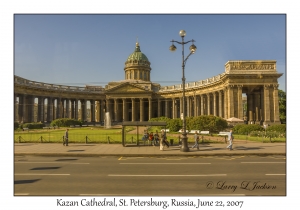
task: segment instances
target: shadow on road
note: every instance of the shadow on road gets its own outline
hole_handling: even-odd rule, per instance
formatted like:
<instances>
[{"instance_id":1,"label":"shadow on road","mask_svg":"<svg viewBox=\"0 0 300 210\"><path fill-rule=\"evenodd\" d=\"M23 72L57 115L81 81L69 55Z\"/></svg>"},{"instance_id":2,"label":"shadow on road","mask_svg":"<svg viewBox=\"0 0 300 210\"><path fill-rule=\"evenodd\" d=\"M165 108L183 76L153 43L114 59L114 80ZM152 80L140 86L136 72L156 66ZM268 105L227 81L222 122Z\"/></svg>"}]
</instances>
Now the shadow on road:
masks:
<instances>
[{"instance_id":1,"label":"shadow on road","mask_svg":"<svg viewBox=\"0 0 300 210\"><path fill-rule=\"evenodd\" d=\"M58 169L62 167L39 167L30 169L31 170L47 170Z\"/></svg>"},{"instance_id":2,"label":"shadow on road","mask_svg":"<svg viewBox=\"0 0 300 210\"><path fill-rule=\"evenodd\" d=\"M34 179L30 180L16 180L15 179L14 184L27 184L34 183L40 180L41 179Z\"/></svg>"}]
</instances>

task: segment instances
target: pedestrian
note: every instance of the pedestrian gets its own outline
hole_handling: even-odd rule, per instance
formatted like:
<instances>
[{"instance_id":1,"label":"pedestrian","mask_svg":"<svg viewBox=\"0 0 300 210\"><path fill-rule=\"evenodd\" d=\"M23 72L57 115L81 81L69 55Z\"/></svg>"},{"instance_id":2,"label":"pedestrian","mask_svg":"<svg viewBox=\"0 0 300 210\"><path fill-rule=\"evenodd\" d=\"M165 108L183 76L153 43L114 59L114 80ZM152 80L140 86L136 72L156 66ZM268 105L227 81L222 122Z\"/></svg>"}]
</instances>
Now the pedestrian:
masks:
<instances>
[{"instance_id":1,"label":"pedestrian","mask_svg":"<svg viewBox=\"0 0 300 210\"><path fill-rule=\"evenodd\" d=\"M166 133L165 135L165 130L162 130L161 139L161 141L164 147L165 144L169 149L169 144L167 140Z\"/></svg>"},{"instance_id":2,"label":"pedestrian","mask_svg":"<svg viewBox=\"0 0 300 210\"><path fill-rule=\"evenodd\" d=\"M150 132L149 137L150 145L153 146L151 145L155 146L154 145L153 139L154 140L153 132Z\"/></svg>"},{"instance_id":3,"label":"pedestrian","mask_svg":"<svg viewBox=\"0 0 300 210\"><path fill-rule=\"evenodd\" d=\"M158 145L159 141L159 135L157 129L156 132L154 135L154 141L155 145Z\"/></svg>"},{"instance_id":4,"label":"pedestrian","mask_svg":"<svg viewBox=\"0 0 300 210\"><path fill-rule=\"evenodd\" d=\"M227 149L232 150L233 137L232 130L233 129L231 129L228 135L228 139L229 145L228 144Z\"/></svg>"},{"instance_id":5,"label":"pedestrian","mask_svg":"<svg viewBox=\"0 0 300 210\"><path fill-rule=\"evenodd\" d=\"M197 150L199 150L199 139L198 132L196 131L194 136L195 144L195 146L194 144L192 148L197 147Z\"/></svg>"},{"instance_id":6,"label":"pedestrian","mask_svg":"<svg viewBox=\"0 0 300 210\"><path fill-rule=\"evenodd\" d=\"M63 145L69 146L68 145L68 130L70 129L66 129L64 139Z\"/></svg>"}]
</instances>

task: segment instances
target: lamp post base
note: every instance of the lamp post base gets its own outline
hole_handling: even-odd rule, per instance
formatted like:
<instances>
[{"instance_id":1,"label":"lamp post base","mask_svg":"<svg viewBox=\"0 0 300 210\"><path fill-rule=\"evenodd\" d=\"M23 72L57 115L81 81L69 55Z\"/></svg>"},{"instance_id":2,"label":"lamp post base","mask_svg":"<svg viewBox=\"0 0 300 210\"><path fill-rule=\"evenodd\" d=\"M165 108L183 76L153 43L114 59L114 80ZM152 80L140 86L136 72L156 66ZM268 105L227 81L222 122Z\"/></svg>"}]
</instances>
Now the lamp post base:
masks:
<instances>
[{"instance_id":1,"label":"lamp post base","mask_svg":"<svg viewBox=\"0 0 300 210\"><path fill-rule=\"evenodd\" d=\"M183 152L189 152L188 141L187 142L188 139L186 135L188 134L184 133L183 133L181 137L181 146L180 151Z\"/></svg>"}]
</instances>

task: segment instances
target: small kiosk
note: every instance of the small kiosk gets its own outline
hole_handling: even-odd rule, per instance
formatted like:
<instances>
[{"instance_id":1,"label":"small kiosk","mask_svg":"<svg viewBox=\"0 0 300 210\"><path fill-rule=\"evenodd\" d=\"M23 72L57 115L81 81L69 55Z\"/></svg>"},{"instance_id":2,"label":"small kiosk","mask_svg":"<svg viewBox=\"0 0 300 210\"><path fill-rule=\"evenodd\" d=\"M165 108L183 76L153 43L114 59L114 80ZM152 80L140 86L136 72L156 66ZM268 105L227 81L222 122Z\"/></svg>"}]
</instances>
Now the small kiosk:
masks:
<instances>
[{"instance_id":1,"label":"small kiosk","mask_svg":"<svg viewBox=\"0 0 300 210\"><path fill-rule=\"evenodd\" d=\"M122 123L122 144L124 147L129 146L139 146L140 144L139 142L142 140L139 135L139 127L143 127L158 126L163 126L165 130L166 128L167 123L165 122L158 122L140 121L135 121L129 122L131 121L127 121ZM136 136L134 139L133 136L130 140L126 139L126 127L128 126L136 126ZM143 133L142 133L140 134L145 134ZM144 143L143 145L145 145Z\"/></svg>"}]
</instances>

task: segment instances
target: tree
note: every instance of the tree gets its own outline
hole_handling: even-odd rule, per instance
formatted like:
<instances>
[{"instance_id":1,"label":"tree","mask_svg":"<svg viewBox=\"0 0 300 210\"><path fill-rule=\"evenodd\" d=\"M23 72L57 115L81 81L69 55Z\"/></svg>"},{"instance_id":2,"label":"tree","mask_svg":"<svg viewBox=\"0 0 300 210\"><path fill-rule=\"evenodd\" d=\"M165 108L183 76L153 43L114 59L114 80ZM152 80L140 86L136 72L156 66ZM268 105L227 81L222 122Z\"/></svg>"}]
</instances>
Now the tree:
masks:
<instances>
[{"instance_id":1,"label":"tree","mask_svg":"<svg viewBox=\"0 0 300 210\"><path fill-rule=\"evenodd\" d=\"M282 124L286 124L286 93L282 90L278 90L278 94L279 106L279 110L280 120Z\"/></svg>"}]
</instances>

